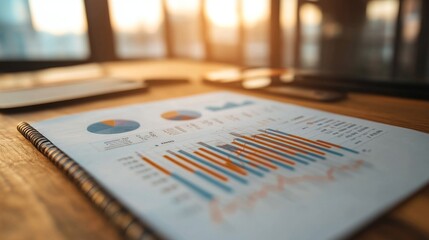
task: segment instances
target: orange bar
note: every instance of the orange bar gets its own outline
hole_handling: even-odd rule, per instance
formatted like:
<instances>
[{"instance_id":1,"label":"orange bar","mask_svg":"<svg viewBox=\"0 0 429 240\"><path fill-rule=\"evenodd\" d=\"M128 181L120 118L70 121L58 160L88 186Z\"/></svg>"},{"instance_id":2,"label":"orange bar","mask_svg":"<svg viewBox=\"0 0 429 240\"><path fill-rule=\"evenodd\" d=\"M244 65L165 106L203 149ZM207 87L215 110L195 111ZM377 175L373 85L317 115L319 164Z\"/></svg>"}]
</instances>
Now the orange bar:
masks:
<instances>
[{"instance_id":1,"label":"orange bar","mask_svg":"<svg viewBox=\"0 0 429 240\"><path fill-rule=\"evenodd\" d=\"M190 172L194 173L194 170L183 164L179 162L167 155L164 155L163 157L179 166Z\"/></svg>"},{"instance_id":2,"label":"orange bar","mask_svg":"<svg viewBox=\"0 0 429 240\"><path fill-rule=\"evenodd\" d=\"M223 163L221 163L210 157L197 151L194 151L194 153L202 158L218 165L222 167L227 168L227 169L235 172L242 175L247 175L247 173L243 170L241 168L237 167L233 164L229 162Z\"/></svg>"},{"instance_id":3,"label":"orange bar","mask_svg":"<svg viewBox=\"0 0 429 240\"><path fill-rule=\"evenodd\" d=\"M263 153L263 152L256 149L251 149L243 145L241 145L237 143L240 147L242 147L244 148L240 150L247 150L246 153L242 153L247 155L246 157L255 159L256 161L255 157L259 158L256 160L258 161L262 161L265 163L269 163L270 166L271 164L271 162L270 161L263 158L264 156L259 155L262 154L270 157L279 161L286 162L284 163L288 163L290 162L288 160L282 159L274 155L269 156L271 155L268 153ZM277 166L273 165L272 165L276 170L277 168ZM255 152L248 151L251 150L255 150ZM257 152L259 152L260 154L254 153ZM291 162L289 163L294 164L295 163ZM243 149L246 148L248 149Z\"/></svg>"},{"instance_id":4,"label":"orange bar","mask_svg":"<svg viewBox=\"0 0 429 240\"><path fill-rule=\"evenodd\" d=\"M270 138L274 140L275 140L288 144L298 147L302 149L304 149L311 152L321 155L326 155L325 153L315 150L299 144L298 143L294 143L277 137L272 136L265 134L259 134L265 137ZM301 151L299 152L306 153L305 151L298 150Z\"/></svg>"},{"instance_id":5,"label":"orange bar","mask_svg":"<svg viewBox=\"0 0 429 240\"><path fill-rule=\"evenodd\" d=\"M242 147L243 149L247 149L252 151L256 153L253 153L254 155L259 156L261 155L256 154L257 152L258 153L269 157L274 159L291 165L295 165L296 163L270 153L266 151L257 149L249 146L244 145L234 141L232 144Z\"/></svg>"},{"instance_id":6,"label":"orange bar","mask_svg":"<svg viewBox=\"0 0 429 240\"><path fill-rule=\"evenodd\" d=\"M254 157L249 155L249 154L242 152L235 152L238 153L241 155L260 164L270 168L273 169L277 169L277 167L273 165L257 159Z\"/></svg>"},{"instance_id":7,"label":"orange bar","mask_svg":"<svg viewBox=\"0 0 429 240\"><path fill-rule=\"evenodd\" d=\"M333 147L342 148L341 146L337 145L327 142L320 140L316 140L316 141L324 144L329 145Z\"/></svg>"},{"instance_id":8,"label":"orange bar","mask_svg":"<svg viewBox=\"0 0 429 240\"><path fill-rule=\"evenodd\" d=\"M256 168L260 167L260 166L252 162L247 161L246 165L247 164L251 166ZM233 152L234 153L238 156L235 157L240 158L240 154L241 154L240 150Z\"/></svg>"},{"instance_id":9,"label":"orange bar","mask_svg":"<svg viewBox=\"0 0 429 240\"><path fill-rule=\"evenodd\" d=\"M152 166L159 170L160 171L166 174L167 175L171 175L171 172L170 172L164 168L160 166L154 162L147 158L143 156L140 156L141 158Z\"/></svg>"},{"instance_id":10,"label":"orange bar","mask_svg":"<svg viewBox=\"0 0 429 240\"><path fill-rule=\"evenodd\" d=\"M289 136L305 141L318 145L323 147L330 148L332 148L328 145L325 145L325 144L315 141L310 140L305 138L300 137L295 135L289 134Z\"/></svg>"},{"instance_id":11,"label":"orange bar","mask_svg":"<svg viewBox=\"0 0 429 240\"><path fill-rule=\"evenodd\" d=\"M209 174L210 174L215 177L223 181L227 181L229 180L225 177L207 168L193 162L194 161L189 160L186 158L182 156L175 153L171 153L174 155L184 161L204 171Z\"/></svg>"},{"instance_id":12,"label":"orange bar","mask_svg":"<svg viewBox=\"0 0 429 240\"><path fill-rule=\"evenodd\" d=\"M237 168L247 173L245 169L244 169L240 166L233 164L230 159L229 159L217 154L217 153L212 152L207 150L208 149L203 148L199 148L199 150L200 150L215 157L225 161L227 166L234 167L232 168Z\"/></svg>"},{"instance_id":13,"label":"orange bar","mask_svg":"<svg viewBox=\"0 0 429 240\"><path fill-rule=\"evenodd\" d=\"M296 142L298 144L303 144L303 143L296 139L291 137L286 136L276 135L277 136L280 138L287 140ZM303 138L302 140L307 142L308 143L312 143L314 145L318 145L320 147L331 148L330 146L326 146L318 143L314 141L306 139ZM309 146L307 147L313 148L315 147ZM299 138L297 135L296 138Z\"/></svg>"},{"instance_id":14,"label":"orange bar","mask_svg":"<svg viewBox=\"0 0 429 240\"><path fill-rule=\"evenodd\" d=\"M280 146L283 147L290 149L292 150L290 151L293 151L305 154L306 152L302 150L296 149L294 149L289 146L284 146L276 142L272 143L273 142L268 142L271 144L275 144ZM257 135L253 135L252 137L262 140L268 141L259 135L263 135L261 134L259 134ZM269 138L268 140L270 140Z\"/></svg>"},{"instance_id":15,"label":"orange bar","mask_svg":"<svg viewBox=\"0 0 429 240\"><path fill-rule=\"evenodd\" d=\"M267 146L278 150L286 153L295 155L296 153L297 152L292 152L288 150L283 149L271 144L263 142L259 140L258 140L245 136L242 137L244 138L251 141Z\"/></svg>"},{"instance_id":16,"label":"orange bar","mask_svg":"<svg viewBox=\"0 0 429 240\"><path fill-rule=\"evenodd\" d=\"M246 153L259 158L263 159L263 155L265 155L272 158L280 161L284 161L286 159L283 159L277 156L263 150L255 149L249 146L235 142L232 142L232 144L234 144L242 148L241 151L247 151ZM254 152L251 152L252 151ZM255 153L256 152L258 153Z\"/></svg>"}]
</instances>

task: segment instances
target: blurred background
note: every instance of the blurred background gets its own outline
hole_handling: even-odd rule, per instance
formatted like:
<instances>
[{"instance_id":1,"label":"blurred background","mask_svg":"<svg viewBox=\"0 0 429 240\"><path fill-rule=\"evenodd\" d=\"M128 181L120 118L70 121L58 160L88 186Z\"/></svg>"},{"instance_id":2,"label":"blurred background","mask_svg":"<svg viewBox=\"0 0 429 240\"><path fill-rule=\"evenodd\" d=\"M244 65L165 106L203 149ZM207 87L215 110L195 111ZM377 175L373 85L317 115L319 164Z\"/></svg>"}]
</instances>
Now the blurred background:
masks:
<instances>
[{"instance_id":1,"label":"blurred background","mask_svg":"<svg viewBox=\"0 0 429 240\"><path fill-rule=\"evenodd\" d=\"M232 63L243 66L256 67L290 67L311 71L380 78L417 83L429 83L429 1L423 0L312 0L120 0L0 0L0 72L24 71L83 63L138 59L171 58L183 58Z\"/></svg>"}]
</instances>

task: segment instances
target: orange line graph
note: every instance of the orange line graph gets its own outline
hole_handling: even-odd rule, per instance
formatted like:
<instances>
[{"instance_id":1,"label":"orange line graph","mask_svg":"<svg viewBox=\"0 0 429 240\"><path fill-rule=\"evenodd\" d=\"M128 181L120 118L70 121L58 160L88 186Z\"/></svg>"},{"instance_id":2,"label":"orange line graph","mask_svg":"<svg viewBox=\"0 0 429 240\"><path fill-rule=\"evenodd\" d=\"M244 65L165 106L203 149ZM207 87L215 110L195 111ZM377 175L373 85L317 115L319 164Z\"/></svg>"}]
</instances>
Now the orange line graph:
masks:
<instances>
[{"instance_id":1,"label":"orange line graph","mask_svg":"<svg viewBox=\"0 0 429 240\"><path fill-rule=\"evenodd\" d=\"M212 201L210 204L210 215L213 222L218 223L223 222L226 216L236 213L244 207L251 208L256 204L266 198L272 193L284 191L286 186L306 182L331 182L336 180L335 175L336 173L345 172L351 172L359 170L365 162L362 160L357 160L350 163L331 167L322 175L305 175L289 177L278 175L276 179L276 182L263 185L262 187L244 196L240 196L224 204L220 205L218 201Z\"/></svg>"}]
</instances>

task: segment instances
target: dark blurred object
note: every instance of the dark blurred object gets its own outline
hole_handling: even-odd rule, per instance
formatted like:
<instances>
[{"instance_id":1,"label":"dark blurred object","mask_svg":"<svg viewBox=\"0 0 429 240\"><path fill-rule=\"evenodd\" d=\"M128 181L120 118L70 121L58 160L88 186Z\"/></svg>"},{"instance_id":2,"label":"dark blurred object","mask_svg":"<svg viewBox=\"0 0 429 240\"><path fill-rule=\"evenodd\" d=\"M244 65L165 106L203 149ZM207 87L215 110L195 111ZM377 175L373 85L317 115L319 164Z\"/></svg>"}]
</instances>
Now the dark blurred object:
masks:
<instances>
[{"instance_id":1,"label":"dark blurred object","mask_svg":"<svg viewBox=\"0 0 429 240\"><path fill-rule=\"evenodd\" d=\"M351 1L332 0L310 1L298 0L298 10L295 52L295 61L291 68L302 69L363 77L387 78L393 81L405 81L419 83L429 82L428 70L429 48L429 2L420 0L385 0Z\"/></svg>"},{"instance_id":2,"label":"dark blurred object","mask_svg":"<svg viewBox=\"0 0 429 240\"><path fill-rule=\"evenodd\" d=\"M263 90L272 93L283 94L287 96L300 97L322 101L329 101L339 99L343 92L349 91L374 93L421 99L429 99L429 85L423 86L416 84L390 83L387 79L363 78L359 78L352 76L333 74L325 74L289 69L268 69L264 68L246 69L228 69L212 72L204 76L204 82L226 87L237 87L252 90ZM274 90L276 88L283 88L286 87L295 87L287 91L282 89ZM300 88L306 88L314 92L305 91L299 92Z\"/></svg>"},{"instance_id":3,"label":"dark blurred object","mask_svg":"<svg viewBox=\"0 0 429 240\"><path fill-rule=\"evenodd\" d=\"M185 77L180 77L175 78L160 77L146 78L142 80L150 87L153 86L168 86L176 84L184 84L189 83L189 78Z\"/></svg>"},{"instance_id":4,"label":"dark blurred object","mask_svg":"<svg viewBox=\"0 0 429 240\"><path fill-rule=\"evenodd\" d=\"M406 80L397 82L385 77L376 78L374 77L360 77L342 74L326 73L314 73L302 71L295 75L295 83L300 86L315 87L313 88L325 89L349 91L379 94L418 99L422 99L429 100L429 84L408 83Z\"/></svg>"},{"instance_id":5,"label":"dark blurred object","mask_svg":"<svg viewBox=\"0 0 429 240\"><path fill-rule=\"evenodd\" d=\"M205 83L225 87L238 88L255 91L259 91L264 93L280 95L282 96L300 98L308 100L331 102L343 99L347 96L344 91L337 91L326 89L319 89L312 87L304 87L295 83L293 72L289 70L277 69L255 68L257 69L228 69L209 73L203 77Z\"/></svg>"}]
</instances>

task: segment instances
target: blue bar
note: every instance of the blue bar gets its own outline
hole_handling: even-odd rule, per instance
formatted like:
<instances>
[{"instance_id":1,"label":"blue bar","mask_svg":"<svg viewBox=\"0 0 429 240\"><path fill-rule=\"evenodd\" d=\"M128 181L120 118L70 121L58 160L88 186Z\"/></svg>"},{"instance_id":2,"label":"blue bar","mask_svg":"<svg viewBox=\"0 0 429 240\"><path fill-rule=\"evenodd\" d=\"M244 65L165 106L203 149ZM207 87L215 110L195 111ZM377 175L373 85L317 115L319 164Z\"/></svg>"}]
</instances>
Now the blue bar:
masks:
<instances>
[{"instance_id":1,"label":"blue bar","mask_svg":"<svg viewBox=\"0 0 429 240\"><path fill-rule=\"evenodd\" d=\"M341 149L357 154L359 154L359 152L355 150L351 149L341 146L340 147Z\"/></svg>"},{"instance_id":2,"label":"blue bar","mask_svg":"<svg viewBox=\"0 0 429 240\"><path fill-rule=\"evenodd\" d=\"M221 154L232 158L233 159L237 160L240 162L244 160L237 158L234 156L220 150L204 143L203 142L199 142L199 144ZM264 175L264 174L251 168L246 166L246 165L237 164L236 162L232 161L232 163L238 166L243 168L248 171L260 177L263 177Z\"/></svg>"},{"instance_id":3,"label":"blue bar","mask_svg":"<svg viewBox=\"0 0 429 240\"><path fill-rule=\"evenodd\" d=\"M293 147L292 146L279 142L277 142L273 140L261 137L266 141L275 144L280 145L284 147L288 147L288 146L293 149L297 149L299 148ZM311 158L301 154L302 153L296 153L296 155L301 157L307 160L309 160L314 162L317 161ZM308 152L300 149L298 150L304 151L308 154L323 160L325 160L325 158L320 156L313 153Z\"/></svg>"},{"instance_id":4,"label":"blue bar","mask_svg":"<svg viewBox=\"0 0 429 240\"><path fill-rule=\"evenodd\" d=\"M303 164L308 165L309 163L302 160L289 155L275 150L271 149L268 148L255 143L251 142L238 138L234 139L234 140L250 145L267 151L272 152L277 154L295 161Z\"/></svg>"},{"instance_id":5,"label":"blue bar","mask_svg":"<svg viewBox=\"0 0 429 240\"><path fill-rule=\"evenodd\" d=\"M326 152L339 156L345 156L341 153L337 153L339 152L334 151L321 147L315 145L310 143L304 142L298 139L294 139L294 141L296 141L304 145L306 145L320 150ZM289 134L281 132L276 130L269 129L267 130L273 131L280 134L285 135L283 136L288 136ZM279 135L269 132L266 133L276 136L280 136Z\"/></svg>"},{"instance_id":6,"label":"blue bar","mask_svg":"<svg viewBox=\"0 0 429 240\"><path fill-rule=\"evenodd\" d=\"M228 153L215 148L210 146L206 144L205 143L206 147L212 147L209 149L211 149L228 157L236 160L240 162L238 165L245 168L245 169L249 169L251 168L246 168L246 165L241 165L241 162L248 164L252 163L246 160L235 156L236 155L230 154ZM258 166L254 166L254 167L264 171L266 172L270 172L270 170L262 166L256 165ZM236 165L238 164L236 163L235 163Z\"/></svg>"},{"instance_id":7,"label":"blue bar","mask_svg":"<svg viewBox=\"0 0 429 240\"><path fill-rule=\"evenodd\" d=\"M203 178L209 182L215 185L225 191L230 193L234 190L228 186L216 180L200 171L196 170L194 173L199 176Z\"/></svg>"},{"instance_id":8,"label":"blue bar","mask_svg":"<svg viewBox=\"0 0 429 240\"><path fill-rule=\"evenodd\" d=\"M244 184L247 184L248 182L247 180L242 178L219 167L198 157L194 155L189 153L182 150L179 150L178 152L203 164L213 168L222 173Z\"/></svg>"},{"instance_id":9,"label":"blue bar","mask_svg":"<svg viewBox=\"0 0 429 240\"><path fill-rule=\"evenodd\" d=\"M262 156L258 155L258 157L262 158L280 167L282 167L286 169L294 171L294 168L281 162L279 162L276 160L269 158L265 156ZM219 146L220 147L230 151L236 151L237 147L231 145L225 144L227 145ZM248 154L250 154L250 152L246 150L240 150Z\"/></svg>"},{"instance_id":10,"label":"blue bar","mask_svg":"<svg viewBox=\"0 0 429 240\"><path fill-rule=\"evenodd\" d=\"M184 185L185 185L193 190L203 197L210 201L214 199L214 196L210 193L207 192L201 188L185 179L174 173L170 173L172 174L170 176L178 181Z\"/></svg>"}]
</instances>

